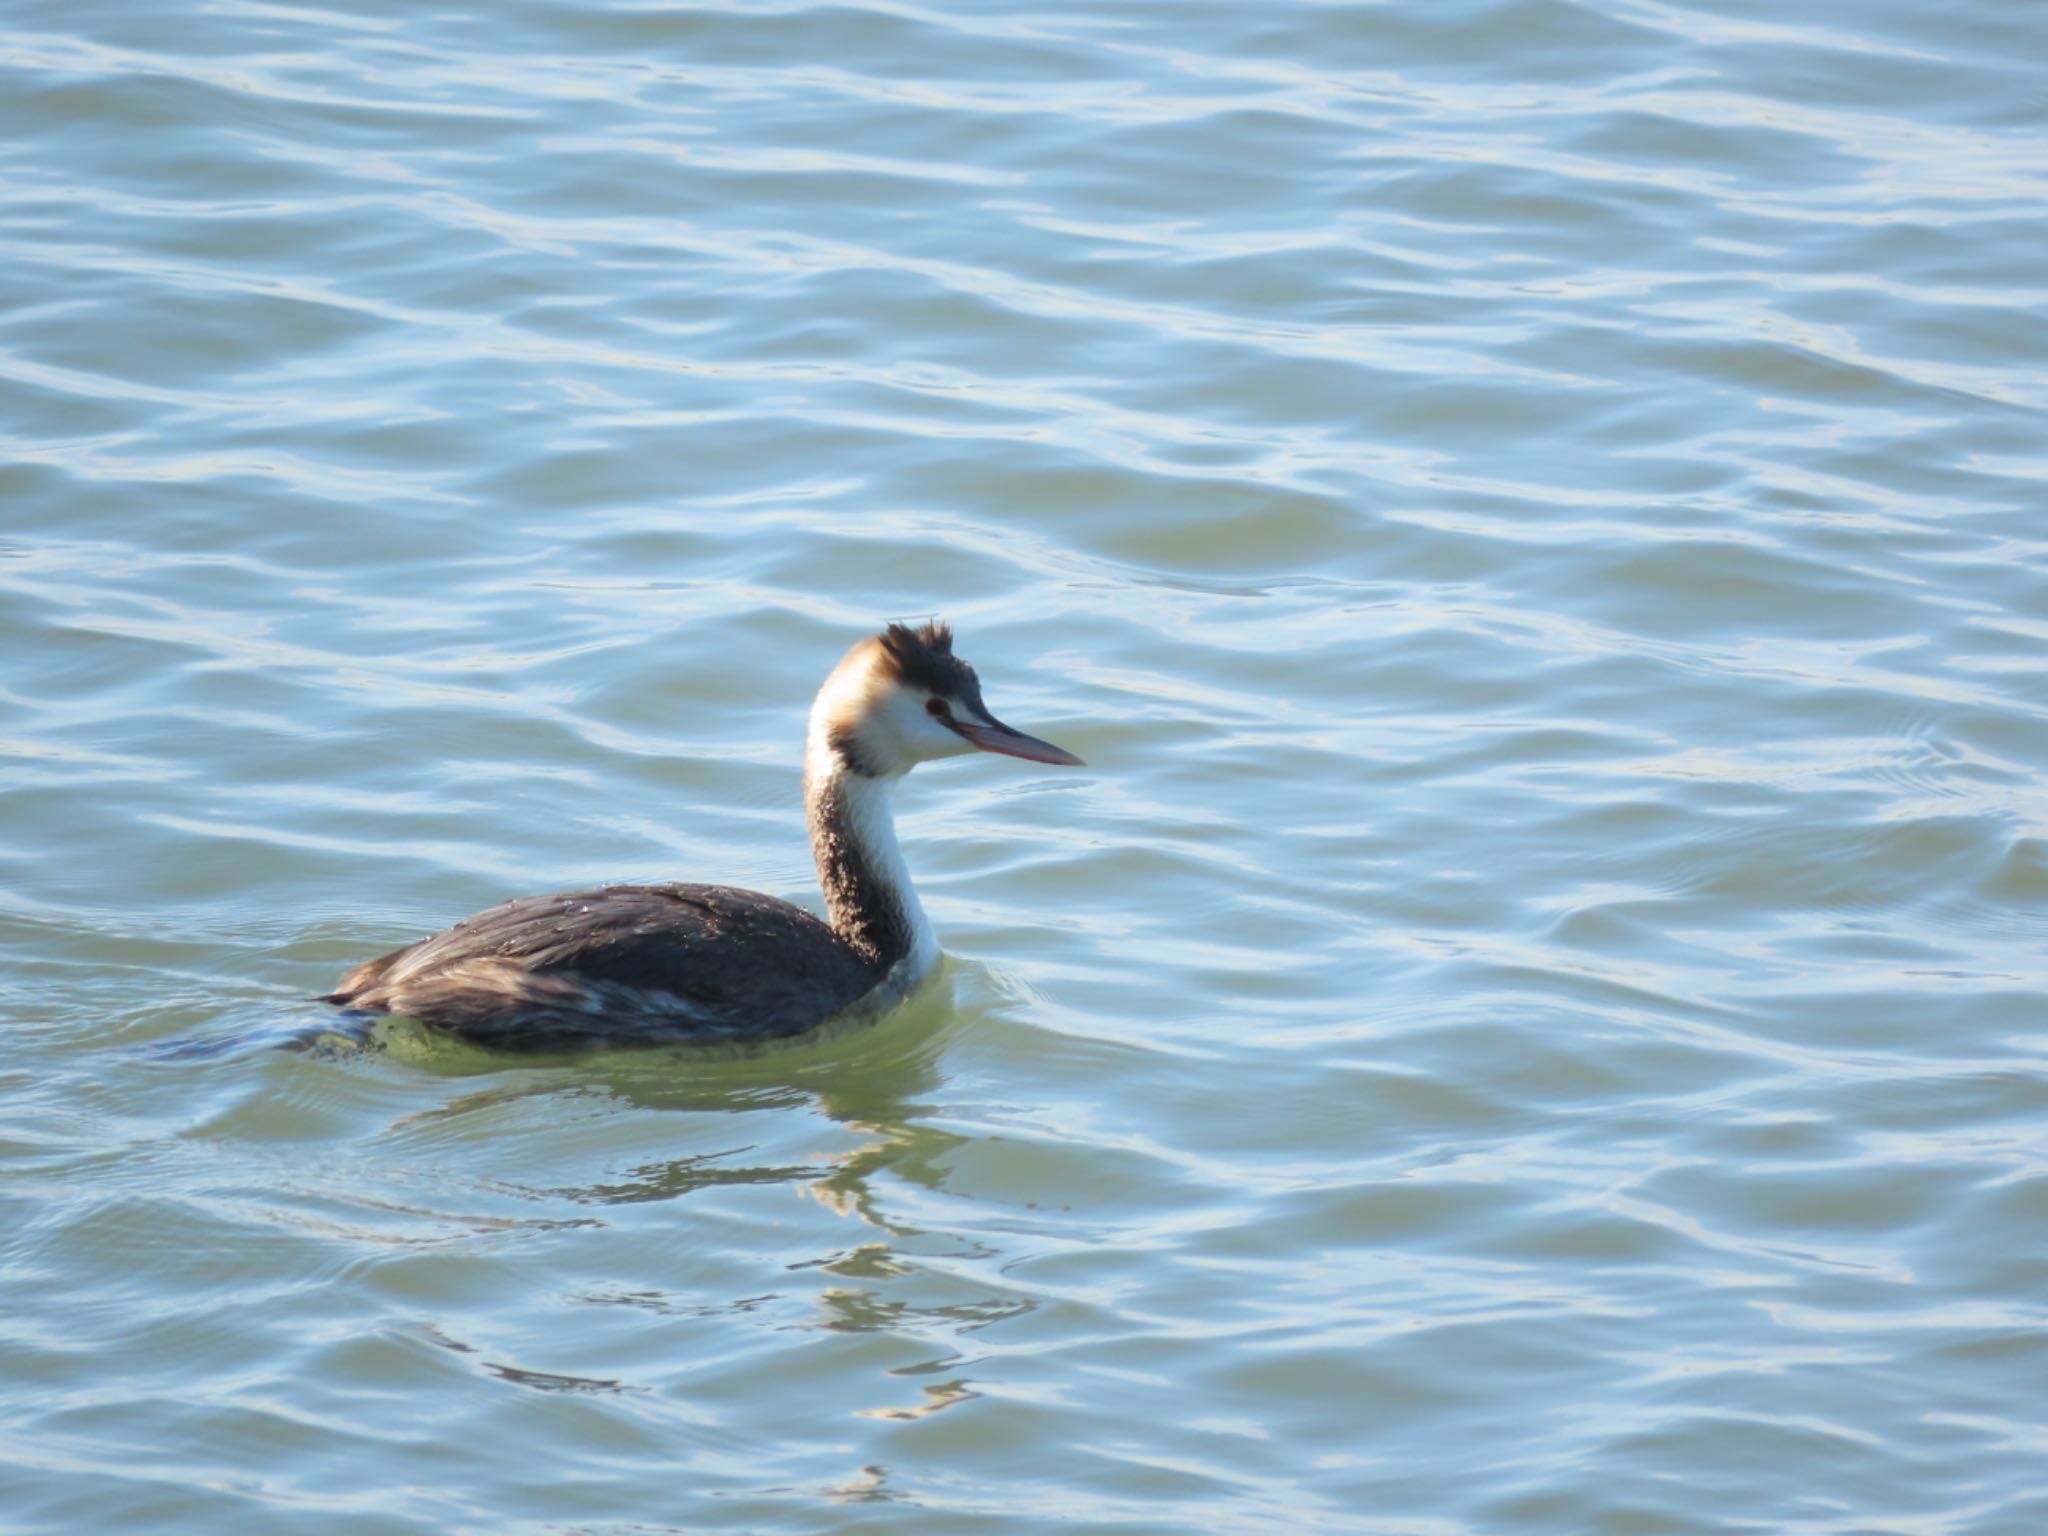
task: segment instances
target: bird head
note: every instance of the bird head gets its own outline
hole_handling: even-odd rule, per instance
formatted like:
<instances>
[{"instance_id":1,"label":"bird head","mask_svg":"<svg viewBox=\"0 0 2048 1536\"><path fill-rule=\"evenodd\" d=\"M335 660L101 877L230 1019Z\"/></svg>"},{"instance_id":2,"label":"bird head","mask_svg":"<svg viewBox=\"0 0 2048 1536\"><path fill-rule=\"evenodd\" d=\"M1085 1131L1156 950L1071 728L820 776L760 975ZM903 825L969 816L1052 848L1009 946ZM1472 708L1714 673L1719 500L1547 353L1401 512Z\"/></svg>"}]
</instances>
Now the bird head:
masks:
<instances>
[{"instance_id":1,"label":"bird head","mask_svg":"<svg viewBox=\"0 0 2048 1536\"><path fill-rule=\"evenodd\" d=\"M923 762L979 750L1053 765L1081 765L1075 754L999 722L984 704L976 669L954 655L951 628L935 620L915 627L896 624L852 647L820 691L810 718L814 748L831 752L848 771L874 778L897 777Z\"/></svg>"}]
</instances>

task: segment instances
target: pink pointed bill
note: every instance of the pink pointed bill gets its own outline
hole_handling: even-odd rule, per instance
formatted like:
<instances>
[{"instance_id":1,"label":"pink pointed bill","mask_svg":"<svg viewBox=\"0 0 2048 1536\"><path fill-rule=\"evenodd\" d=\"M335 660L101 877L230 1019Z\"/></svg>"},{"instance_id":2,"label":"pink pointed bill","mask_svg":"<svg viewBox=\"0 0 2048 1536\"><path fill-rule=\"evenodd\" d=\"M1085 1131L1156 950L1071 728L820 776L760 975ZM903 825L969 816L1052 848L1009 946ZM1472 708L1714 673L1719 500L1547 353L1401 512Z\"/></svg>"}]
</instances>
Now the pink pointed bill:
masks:
<instances>
[{"instance_id":1,"label":"pink pointed bill","mask_svg":"<svg viewBox=\"0 0 2048 1536\"><path fill-rule=\"evenodd\" d=\"M988 726L965 722L953 722L952 727L957 733L982 750L1035 762L1056 765L1085 766L1079 757L1051 743L998 724Z\"/></svg>"}]
</instances>

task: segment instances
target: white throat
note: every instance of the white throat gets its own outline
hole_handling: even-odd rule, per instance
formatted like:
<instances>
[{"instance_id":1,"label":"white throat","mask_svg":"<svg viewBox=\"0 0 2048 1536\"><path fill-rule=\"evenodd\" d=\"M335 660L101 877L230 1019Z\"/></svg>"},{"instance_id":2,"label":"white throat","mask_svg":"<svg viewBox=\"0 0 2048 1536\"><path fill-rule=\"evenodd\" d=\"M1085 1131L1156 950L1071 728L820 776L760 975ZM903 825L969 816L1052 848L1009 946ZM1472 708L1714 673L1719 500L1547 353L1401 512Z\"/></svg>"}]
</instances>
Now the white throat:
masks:
<instances>
[{"instance_id":1,"label":"white throat","mask_svg":"<svg viewBox=\"0 0 2048 1536\"><path fill-rule=\"evenodd\" d=\"M833 747L823 720L814 716L806 750L805 793L811 840L832 928L866 958L887 970L891 981L907 991L935 970L939 956L938 942L914 889L895 831L893 796L902 775L872 776L851 770Z\"/></svg>"}]
</instances>

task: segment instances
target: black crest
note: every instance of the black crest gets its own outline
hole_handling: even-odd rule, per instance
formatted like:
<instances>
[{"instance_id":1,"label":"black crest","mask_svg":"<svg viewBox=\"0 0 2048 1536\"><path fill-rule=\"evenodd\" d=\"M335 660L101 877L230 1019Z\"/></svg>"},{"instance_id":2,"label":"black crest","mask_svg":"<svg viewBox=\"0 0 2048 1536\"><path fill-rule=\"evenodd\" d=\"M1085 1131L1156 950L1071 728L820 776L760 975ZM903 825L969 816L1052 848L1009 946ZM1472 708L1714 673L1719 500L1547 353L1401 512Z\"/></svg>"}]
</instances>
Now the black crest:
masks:
<instances>
[{"instance_id":1,"label":"black crest","mask_svg":"<svg viewBox=\"0 0 2048 1536\"><path fill-rule=\"evenodd\" d=\"M960 700L979 713L984 713L977 675L972 667L952 655L953 636L950 627L936 619L914 628L892 623L877 640L900 681L927 689L940 696Z\"/></svg>"}]
</instances>

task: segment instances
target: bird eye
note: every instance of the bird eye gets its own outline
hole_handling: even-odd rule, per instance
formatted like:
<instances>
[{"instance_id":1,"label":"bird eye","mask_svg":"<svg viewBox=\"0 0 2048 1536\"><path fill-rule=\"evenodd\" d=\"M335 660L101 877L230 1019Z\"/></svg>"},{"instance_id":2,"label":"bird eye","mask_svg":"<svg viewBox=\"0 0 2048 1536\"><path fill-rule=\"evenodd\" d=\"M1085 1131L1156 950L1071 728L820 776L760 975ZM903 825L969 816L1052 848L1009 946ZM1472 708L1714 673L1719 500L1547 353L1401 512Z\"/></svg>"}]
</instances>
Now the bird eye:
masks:
<instances>
[{"instance_id":1,"label":"bird eye","mask_svg":"<svg viewBox=\"0 0 2048 1536\"><path fill-rule=\"evenodd\" d=\"M926 707L927 713L937 719L944 721L950 721L950 711L946 702L941 699L934 697L927 700Z\"/></svg>"}]
</instances>

